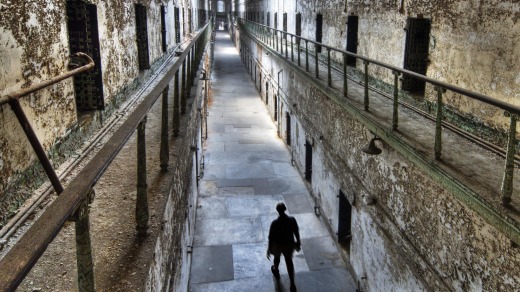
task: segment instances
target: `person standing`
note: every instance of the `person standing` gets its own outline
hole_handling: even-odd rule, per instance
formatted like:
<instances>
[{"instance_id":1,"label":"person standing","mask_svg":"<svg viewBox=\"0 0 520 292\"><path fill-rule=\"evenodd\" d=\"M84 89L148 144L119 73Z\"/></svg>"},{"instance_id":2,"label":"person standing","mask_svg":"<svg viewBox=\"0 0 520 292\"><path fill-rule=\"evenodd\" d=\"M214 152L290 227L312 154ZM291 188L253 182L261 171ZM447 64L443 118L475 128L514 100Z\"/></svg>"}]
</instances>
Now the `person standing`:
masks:
<instances>
[{"instance_id":1,"label":"person standing","mask_svg":"<svg viewBox=\"0 0 520 292\"><path fill-rule=\"evenodd\" d=\"M280 256L283 254L286 264L290 280L290 292L296 292L296 288L294 280L294 267L292 259L293 252L295 249L298 253L301 248L301 244L299 230L297 222L295 218L287 215L285 212L287 208L283 202L281 202L276 205L276 209L280 216L272 222L270 227L268 239L267 259L270 259L271 253L274 257L274 265L271 266L271 270L275 278L278 280L280 279L280 274L278 269L280 261Z\"/></svg>"}]
</instances>

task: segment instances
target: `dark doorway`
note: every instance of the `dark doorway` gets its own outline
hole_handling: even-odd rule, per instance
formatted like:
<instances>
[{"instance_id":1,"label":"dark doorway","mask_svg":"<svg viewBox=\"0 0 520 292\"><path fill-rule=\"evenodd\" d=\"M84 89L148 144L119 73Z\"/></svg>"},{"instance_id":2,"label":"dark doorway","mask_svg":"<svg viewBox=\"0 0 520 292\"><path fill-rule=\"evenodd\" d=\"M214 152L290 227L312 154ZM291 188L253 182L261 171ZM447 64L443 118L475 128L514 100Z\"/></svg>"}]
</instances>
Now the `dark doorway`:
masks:
<instances>
[{"instance_id":1,"label":"dark doorway","mask_svg":"<svg viewBox=\"0 0 520 292\"><path fill-rule=\"evenodd\" d=\"M312 147L311 142L310 144L308 140L306 140L305 147L305 178L310 184L312 180Z\"/></svg>"},{"instance_id":2,"label":"dark doorway","mask_svg":"<svg viewBox=\"0 0 520 292\"><path fill-rule=\"evenodd\" d=\"M347 38L346 49L348 52L357 53L358 39L358 16L352 16L352 15L347 17ZM356 58L351 56L347 56L347 60L346 61L348 66L352 66L355 67L356 65Z\"/></svg>"},{"instance_id":3,"label":"dark doorway","mask_svg":"<svg viewBox=\"0 0 520 292\"><path fill-rule=\"evenodd\" d=\"M301 36L302 25L301 24L301 13L297 13L296 16L296 23L295 32L296 36ZM299 39L297 39L297 42L299 42Z\"/></svg>"},{"instance_id":4,"label":"dark doorway","mask_svg":"<svg viewBox=\"0 0 520 292\"><path fill-rule=\"evenodd\" d=\"M405 69L415 72L419 74L426 75L429 59L428 61L429 43L431 24L431 20L422 18L408 18L406 28L406 41L405 45L404 68ZM425 82L406 75L403 75L402 90L412 92L418 94L424 94L425 86Z\"/></svg>"},{"instance_id":5,"label":"dark doorway","mask_svg":"<svg viewBox=\"0 0 520 292\"><path fill-rule=\"evenodd\" d=\"M352 206L346 197L344 193L340 189L339 198L339 203L338 226L338 241L343 248L348 250L350 244L351 238L351 226Z\"/></svg>"},{"instance_id":6,"label":"dark doorway","mask_svg":"<svg viewBox=\"0 0 520 292\"><path fill-rule=\"evenodd\" d=\"M287 13L283 13L283 31L286 32L287 32Z\"/></svg>"},{"instance_id":7,"label":"dark doorway","mask_svg":"<svg viewBox=\"0 0 520 292\"><path fill-rule=\"evenodd\" d=\"M163 5L161 5L161 27L162 45L162 51L165 52L167 51L166 28L166 7Z\"/></svg>"},{"instance_id":8,"label":"dark doorway","mask_svg":"<svg viewBox=\"0 0 520 292\"><path fill-rule=\"evenodd\" d=\"M78 113L81 113L94 110L104 110L104 101L99 38L98 28L97 11L96 5L91 4L78 0L66 2L67 8L68 26L69 42L71 55L80 52L88 54L93 60L95 64L94 69L80 74L73 77L73 81L76 100L76 106Z\"/></svg>"},{"instance_id":9,"label":"dark doorway","mask_svg":"<svg viewBox=\"0 0 520 292\"><path fill-rule=\"evenodd\" d=\"M269 28L270 24L270 12L267 12L266 19L266 26L268 26Z\"/></svg>"},{"instance_id":10,"label":"dark doorway","mask_svg":"<svg viewBox=\"0 0 520 292\"><path fill-rule=\"evenodd\" d=\"M291 117L289 112L286 112L286 142L289 147L291 144Z\"/></svg>"},{"instance_id":11,"label":"dark doorway","mask_svg":"<svg viewBox=\"0 0 520 292\"><path fill-rule=\"evenodd\" d=\"M265 101L266 105L268 105L269 97L269 84L267 81L265 86L266 90L266 94L265 97L266 95Z\"/></svg>"},{"instance_id":12,"label":"dark doorway","mask_svg":"<svg viewBox=\"0 0 520 292\"><path fill-rule=\"evenodd\" d=\"M323 15L321 14L317 14L316 19L316 34L315 38L316 42L320 43L322 42L323 30L322 32L323 26ZM321 53L322 49L321 45L316 47L316 52L319 53Z\"/></svg>"},{"instance_id":13,"label":"dark doorway","mask_svg":"<svg viewBox=\"0 0 520 292\"><path fill-rule=\"evenodd\" d=\"M276 94L274 97L274 121L277 121L278 115L278 99Z\"/></svg>"},{"instance_id":14,"label":"dark doorway","mask_svg":"<svg viewBox=\"0 0 520 292\"><path fill-rule=\"evenodd\" d=\"M275 11L274 16L274 28L277 29L278 27L278 21L277 14Z\"/></svg>"},{"instance_id":15,"label":"dark doorway","mask_svg":"<svg viewBox=\"0 0 520 292\"><path fill-rule=\"evenodd\" d=\"M136 34L138 54L139 69L141 70L150 68L149 53L148 41L147 20L147 14L146 7L140 4L135 4L136 18Z\"/></svg>"},{"instance_id":16,"label":"dark doorway","mask_svg":"<svg viewBox=\"0 0 520 292\"><path fill-rule=\"evenodd\" d=\"M174 10L175 32L176 43L179 44L181 41L180 22L180 9L177 7L175 7Z\"/></svg>"}]
</instances>

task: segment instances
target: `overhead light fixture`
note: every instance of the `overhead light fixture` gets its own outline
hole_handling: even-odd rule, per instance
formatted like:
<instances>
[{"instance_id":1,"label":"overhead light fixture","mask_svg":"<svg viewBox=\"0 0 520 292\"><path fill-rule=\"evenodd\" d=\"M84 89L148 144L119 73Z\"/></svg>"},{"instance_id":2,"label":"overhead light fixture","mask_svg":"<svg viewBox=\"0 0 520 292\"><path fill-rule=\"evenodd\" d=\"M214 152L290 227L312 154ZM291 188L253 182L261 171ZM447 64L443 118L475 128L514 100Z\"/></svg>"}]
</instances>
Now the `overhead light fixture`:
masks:
<instances>
[{"instance_id":1,"label":"overhead light fixture","mask_svg":"<svg viewBox=\"0 0 520 292\"><path fill-rule=\"evenodd\" d=\"M382 139L376 136L370 140L369 144L361 149L364 153L371 155L378 155L382 153L382 150L375 145L375 141L378 140L382 140Z\"/></svg>"}]
</instances>

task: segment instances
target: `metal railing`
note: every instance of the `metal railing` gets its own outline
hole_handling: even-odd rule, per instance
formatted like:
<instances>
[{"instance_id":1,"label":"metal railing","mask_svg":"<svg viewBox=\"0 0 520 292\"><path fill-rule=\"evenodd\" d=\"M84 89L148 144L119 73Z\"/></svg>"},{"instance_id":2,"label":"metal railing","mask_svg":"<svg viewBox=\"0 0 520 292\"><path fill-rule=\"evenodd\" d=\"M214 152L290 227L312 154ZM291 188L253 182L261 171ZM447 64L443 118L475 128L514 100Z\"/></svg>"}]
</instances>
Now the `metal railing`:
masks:
<instances>
[{"instance_id":1,"label":"metal railing","mask_svg":"<svg viewBox=\"0 0 520 292\"><path fill-rule=\"evenodd\" d=\"M148 94L85 167L74 178L64 190L62 186L30 125L17 99L94 67L92 60L82 53L80 57L88 58L88 64L23 91L17 92L0 98L0 106L7 103L11 105L47 174L55 190L59 195L56 199L32 225L27 231L0 261L0 291L14 291L43 254L47 247L54 239L68 220L75 220L78 276L78 287L80 291L94 291L94 281L93 264L90 240L88 208L94 197L93 187L132 135L137 129L137 174L136 227L139 236L146 236L148 225L148 208L146 178L146 160L145 127L147 115L158 98L162 95L160 166L163 172L167 169L169 160L168 127L168 97L169 83L173 80L174 86L173 125L173 136L179 135L179 115L186 112L186 100L190 97L199 64L211 34L213 24L211 19L199 31L182 51L176 51L177 59Z\"/></svg>"},{"instance_id":2,"label":"metal railing","mask_svg":"<svg viewBox=\"0 0 520 292\"><path fill-rule=\"evenodd\" d=\"M510 121L505 159L504 175L501 189L502 203L505 207L510 205L513 188L514 161L516 149L516 124L520 114L520 107L505 102L480 93L475 92L416 73L411 71L388 64L357 54L336 48L258 23L239 18L239 24L243 26L259 40L290 60L296 62L298 66L302 66L302 58L305 57L305 71L310 73L309 57L314 58L314 77L320 78L318 53L319 48L326 50L325 66L327 70L327 85L332 88L332 79L333 61L330 52L335 52L343 56L342 67L343 81L342 94L347 97L349 83L347 75L347 57L353 57L363 61L363 79L364 93L363 102L364 110L368 111L370 106L369 89L369 65L375 65L391 71L394 76L393 93L392 130L397 130L399 125L398 115L399 111L399 76L406 75L433 85L437 94L437 108L435 114L435 132L434 153L435 159L440 159L442 155L443 95L448 90L460 94L469 98L498 108L505 111L505 116L509 117Z\"/></svg>"}]
</instances>

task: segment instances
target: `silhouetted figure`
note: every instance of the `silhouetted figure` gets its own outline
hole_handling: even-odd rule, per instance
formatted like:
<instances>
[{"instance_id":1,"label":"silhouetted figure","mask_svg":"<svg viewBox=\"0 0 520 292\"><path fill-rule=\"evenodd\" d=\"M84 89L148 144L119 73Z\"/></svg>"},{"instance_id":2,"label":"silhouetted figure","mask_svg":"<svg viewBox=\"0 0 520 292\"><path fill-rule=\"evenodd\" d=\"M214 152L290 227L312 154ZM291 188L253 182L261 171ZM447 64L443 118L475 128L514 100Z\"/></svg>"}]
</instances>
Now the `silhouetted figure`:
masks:
<instances>
[{"instance_id":1,"label":"silhouetted figure","mask_svg":"<svg viewBox=\"0 0 520 292\"><path fill-rule=\"evenodd\" d=\"M291 284L290 289L291 292L295 292L296 288L294 280L294 267L292 259L292 255L294 250L299 252L301 248L300 238L298 225L295 218L287 215L285 212L287 208L284 203L281 202L276 205L276 209L280 216L272 222L269 231L269 238L267 254L267 257L270 261L270 254L274 255L274 264L271 269L274 276L278 281L280 278L280 274L278 269L280 260L281 253L284 256Z\"/></svg>"}]
</instances>

